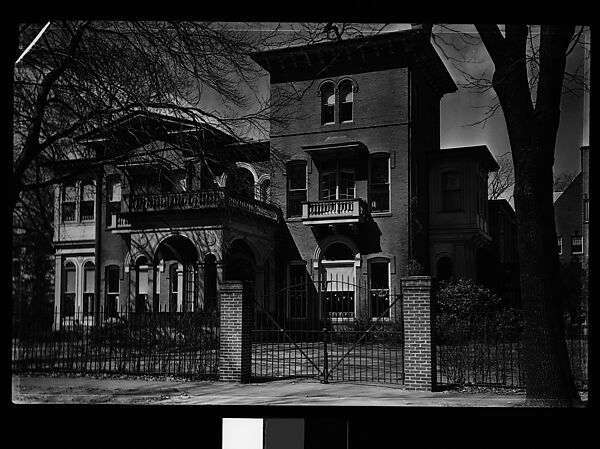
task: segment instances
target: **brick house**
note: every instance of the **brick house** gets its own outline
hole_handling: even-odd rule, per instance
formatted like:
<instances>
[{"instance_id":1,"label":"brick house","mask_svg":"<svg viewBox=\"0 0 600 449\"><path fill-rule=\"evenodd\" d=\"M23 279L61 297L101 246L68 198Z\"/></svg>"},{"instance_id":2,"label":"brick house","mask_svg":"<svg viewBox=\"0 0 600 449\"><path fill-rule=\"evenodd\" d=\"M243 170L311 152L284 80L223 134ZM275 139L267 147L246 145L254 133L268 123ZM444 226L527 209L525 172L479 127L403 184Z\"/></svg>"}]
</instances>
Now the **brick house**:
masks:
<instances>
[{"instance_id":1,"label":"brick house","mask_svg":"<svg viewBox=\"0 0 600 449\"><path fill-rule=\"evenodd\" d=\"M387 308L390 290L400 290L401 278L411 274L476 278L478 250L491 241L487 196L487 174L498 167L486 146L440 149L440 98L457 88L430 42L428 31L416 26L411 30L255 53L250 57L269 72L271 99L287 98L272 116L269 142L241 142L216 127L149 113L133 113L78 139L83 154L55 165L58 172L80 167L78 178L55 189L56 307L67 320L79 311L89 317L97 308L113 316L123 309L142 311L178 310L191 311L216 307L219 281L238 279L254 282L255 293L267 311L277 306L269 294L281 285L291 288L282 306L287 318L302 319L321 312L320 304L310 304L304 291L293 291L293 285L322 285L332 305L339 292L347 293L326 312L331 316L374 317ZM112 161L91 172L89 164L103 157ZM360 294L357 285L364 285L369 294ZM386 316L393 318L398 310L391 309ZM274 164L274 153L284 162Z\"/></svg>"},{"instance_id":2,"label":"brick house","mask_svg":"<svg viewBox=\"0 0 600 449\"><path fill-rule=\"evenodd\" d=\"M555 195L554 207L555 213L555 221L557 236L557 244L561 266L562 279L569 294L575 294L581 302L584 312L587 308L587 276L589 264L589 146L584 146L580 148L581 158L581 170L564 191Z\"/></svg>"}]
</instances>

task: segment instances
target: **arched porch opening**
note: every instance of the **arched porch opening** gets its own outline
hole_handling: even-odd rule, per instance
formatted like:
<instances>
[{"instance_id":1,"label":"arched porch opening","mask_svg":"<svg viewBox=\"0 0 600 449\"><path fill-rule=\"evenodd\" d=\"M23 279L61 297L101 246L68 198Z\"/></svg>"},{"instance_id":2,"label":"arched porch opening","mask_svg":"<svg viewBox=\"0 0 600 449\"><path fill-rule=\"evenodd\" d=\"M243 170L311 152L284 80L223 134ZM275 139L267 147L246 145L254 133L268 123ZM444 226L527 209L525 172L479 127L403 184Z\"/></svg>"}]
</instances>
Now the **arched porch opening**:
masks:
<instances>
[{"instance_id":1,"label":"arched porch opening","mask_svg":"<svg viewBox=\"0 0 600 449\"><path fill-rule=\"evenodd\" d=\"M199 303L197 284L198 266L198 253L194 244L186 237L179 235L175 235L165 238L158 246L154 255L154 284L153 293L155 310L169 312L192 312L198 309Z\"/></svg>"}]
</instances>

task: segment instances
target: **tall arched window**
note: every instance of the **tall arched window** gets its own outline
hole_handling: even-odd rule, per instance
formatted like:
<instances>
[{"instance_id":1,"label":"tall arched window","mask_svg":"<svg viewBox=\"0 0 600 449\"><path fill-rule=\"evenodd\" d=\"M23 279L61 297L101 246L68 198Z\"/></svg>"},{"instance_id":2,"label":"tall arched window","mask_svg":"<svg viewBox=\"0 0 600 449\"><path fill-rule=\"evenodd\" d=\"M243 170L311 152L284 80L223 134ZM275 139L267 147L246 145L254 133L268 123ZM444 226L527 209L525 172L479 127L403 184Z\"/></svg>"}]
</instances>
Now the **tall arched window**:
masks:
<instances>
[{"instance_id":1,"label":"tall arched window","mask_svg":"<svg viewBox=\"0 0 600 449\"><path fill-rule=\"evenodd\" d=\"M94 311L94 302L95 280L95 266L93 262L89 261L84 264L83 291L83 312L84 316L91 316Z\"/></svg>"},{"instance_id":2,"label":"tall arched window","mask_svg":"<svg viewBox=\"0 0 600 449\"><path fill-rule=\"evenodd\" d=\"M172 263L169 268L169 312L176 312L179 300L179 276L178 263Z\"/></svg>"},{"instance_id":3,"label":"tall arched window","mask_svg":"<svg viewBox=\"0 0 600 449\"><path fill-rule=\"evenodd\" d=\"M327 247L323 253L321 261L321 273L322 291L324 291L324 302L323 306L325 315L334 318L345 318L354 316L355 308L355 283L356 285L354 259L355 255L353 250L344 243L336 242Z\"/></svg>"},{"instance_id":4,"label":"tall arched window","mask_svg":"<svg viewBox=\"0 0 600 449\"><path fill-rule=\"evenodd\" d=\"M120 282L119 267L115 265L106 266L105 281L105 290L106 294L105 311L104 310L105 317L112 317L117 316L117 309L119 301L119 286Z\"/></svg>"},{"instance_id":5,"label":"tall arched window","mask_svg":"<svg viewBox=\"0 0 600 449\"><path fill-rule=\"evenodd\" d=\"M141 257L137 260L136 267L136 282L137 290L136 295L135 310L137 313L146 311L146 306L148 298L148 266L146 257Z\"/></svg>"},{"instance_id":6,"label":"tall arched window","mask_svg":"<svg viewBox=\"0 0 600 449\"><path fill-rule=\"evenodd\" d=\"M76 285L76 268L75 263L69 262L64 266L63 289L63 297L61 303L61 315L64 317L73 317L75 313Z\"/></svg>"},{"instance_id":7,"label":"tall arched window","mask_svg":"<svg viewBox=\"0 0 600 449\"><path fill-rule=\"evenodd\" d=\"M330 124L334 123L334 116L335 100L334 87L333 83L329 82L322 85L320 93L321 97L321 124Z\"/></svg>"},{"instance_id":8,"label":"tall arched window","mask_svg":"<svg viewBox=\"0 0 600 449\"><path fill-rule=\"evenodd\" d=\"M94 218L95 189L93 182L86 182L81 184L80 199L80 218L83 222L83 220L93 220Z\"/></svg>"},{"instance_id":9,"label":"tall arched window","mask_svg":"<svg viewBox=\"0 0 600 449\"><path fill-rule=\"evenodd\" d=\"M385 259L378 259L370 261L368 268L370 299L371 316L374 318L381 317L389 317L390 279L389 260Z\"/></svg>"},{"instance_id":10,"label":"tall arched window","mask_svg":"<svg viewBox=\"0 0 600 449\"><path fill-rule=\"evenodd\" d=\"M343 81L340 85L339 89L340 103L340 122L351 122L353 119L353 87L351 81Z\"/></svg>"}]
</instances>

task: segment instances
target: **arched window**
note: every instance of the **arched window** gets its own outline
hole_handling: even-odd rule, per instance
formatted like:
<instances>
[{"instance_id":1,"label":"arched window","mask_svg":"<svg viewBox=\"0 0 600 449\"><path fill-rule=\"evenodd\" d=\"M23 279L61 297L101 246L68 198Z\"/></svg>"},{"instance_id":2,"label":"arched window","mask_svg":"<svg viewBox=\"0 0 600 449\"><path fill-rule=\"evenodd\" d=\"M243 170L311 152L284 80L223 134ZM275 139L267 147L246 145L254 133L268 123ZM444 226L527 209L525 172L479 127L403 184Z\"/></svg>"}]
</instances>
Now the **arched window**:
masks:
<instances>
[{"instance_id":1,"label":"arched window","mask_svg":"<svg viewBox=\"0 0 600 449\"><path fill-rule=\"evenodd\" d=\"M76 213L77 191L77 187L75 182L71 182L64 185L62 191L62 205L61 209L63 222L76 221Z\"/></svg>"},{"instance_id":2,"label":"arched window","mask_svg":"<svg viewBox=\"0 0 600 449\"><path fill-rule=\"evenodd\" d=\"M287 217L298 217L302 216L302 202L307 200L307 190L306 169L307 163L304 161L293 161L288 164L287 169Z\"/></svg>"},{"instance_id":3,"label":"arched window","mask_svg":"<svg viewBox=\"0 0 600 449\"><path fill-rule=\"evenodd\" d=\"M340 85L339 89L340 103L340 122L351 122L353 119L353 86L351 81L343 81Z\"/></svg>"},{"instance_id":4,"label":"arched window","mask_svg":"<svg viewBox=\"0 0 600 449\"><path fill-rule=\"evenodd\" d=\"M119 283L120 285L119 266L112 265L105 268L105 289L106 295L105 312L105 317L113 317L117 316L117 309L119 301Z\"/></svg>"},{"instance_id":5,"label":"arched window","mask_svg":"<svg viewBox=\"0 0 600 449\"><path fill-rule=\"evenodd\" d=\"M321 264L321 276L322 288L324 292L324 302L323 306L326 316L337 318L346 318L354 316L355 306L355 287L356 281L355 277L354 252L350 247L345 244L340 242L336 242L327 247L323 253Z\"/></svg>"},{"instance_id":6,"label":"arched window","mask_svg":"<svg viewBox=\"0 0 600 449\"><path fill-rule=\"evenodd\" d=\"M264 202L268 202L270 199L270 181L269 179L265 179L261 184L260 189L260 200Z\"/></svg>"},{"instance_id":7,"label":"arched window","mask_svg":"<svg viewBox=\"0 0 600 449\"><path fill-rule=\"evenodd\" d=\"M385 259L378 259L370 261L368 268L371 316L374 318L381 317L388 317L390 316L388 308L389 306L390 279L389 260Z\"/></svg>"},{"instance_id":8,"label":"arched window","mask_svg":"<svg viewBox=\"0 0 600 449\"><path fill-rule=\"evenodd\" d=\"M320 93L321 97L321 124L330 124L334 123L334 116L335 100L334 87L333 83L329 82L322 85Z\"/></svg>"},{"instance_id":9,"label":"arched window","mask_svg":"<svg viewBox=\"0 0 600 449\"><path fill-rule=\"evenodd\" d=\"M169 268L169 305L170 309L169 311L173 312L177 311L179 295L179 276L178 263L172 263Z\"/></svg>"},{"instance_id":10,"label":"arched window","mask_svg":"<svg viewBox=\"0 0 600 449\"><path fill-rule=\"evenodd\" d=\"M148 295L148 266L146 257L141 257L137 260L136 267L136 284L137 288L135 306L135 310L137 313L146 311L147 307Z\"/></svg>"},{"instance_id":11,"label":"arched window","mask_svg":"<svg viewBox=\"0 0 600 449\"><path fill-rule=\"evenodd\" d=\"M95 266L93 262L89 261L84 264L83 291L83 312L84 316L89 316L93 314L94 310L94 302L95 280Z\"/></svg>"},{"instance_id":12,"label":"arched window","mask_svg":"<svg viewBox=\"0 0 600 449\"><path fill-rule=\"evenodd\" d=\"M86 182L81 184L80 199L80 216L81 220L93 220L94 218L95 189L93 182Z\"/></svg>"},{"instance_id":13,"label":"arched window","mask_svg":"<svg viewBox=\"0 0 600 449\"><path fill-rule=\"evenodd\" d=\"M453 276L453 267L451 259L448 257L441 257L438 261L436 266L437 276L437 281L451 280Z\"/></svg>"},{"instance_id":14,"label":"arched window","mask_svg":"<svg viewBox=\"0 0 600 449\"><path fill-rule=\"evenodd\" d=\"M64 317L73 317L75 313L76 285L76 268L75 263L69 262L64 266L63 285L63 297L61 303L61 315Z\"/></svg>"},{"instance_id":15,"label":"arched window","mask_svg":"<svg viewBox=\"0 0 600 449\"><path fill-rule=\"evenodd\" d=\"M462 188L461 175L459 171L450 171L442 173L441 183L442 211L457 211L462 209Z\"/></svg>"}]
</instances>

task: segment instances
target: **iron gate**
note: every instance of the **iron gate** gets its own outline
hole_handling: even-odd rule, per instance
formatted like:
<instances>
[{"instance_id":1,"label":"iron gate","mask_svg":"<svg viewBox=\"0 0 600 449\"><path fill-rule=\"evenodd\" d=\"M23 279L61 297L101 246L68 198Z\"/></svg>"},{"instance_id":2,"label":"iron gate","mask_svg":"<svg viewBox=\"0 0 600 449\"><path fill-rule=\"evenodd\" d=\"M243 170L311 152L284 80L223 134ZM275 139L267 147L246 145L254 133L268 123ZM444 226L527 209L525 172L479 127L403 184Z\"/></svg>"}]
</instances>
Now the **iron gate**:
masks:
<instances>
[{"instance_id":1,"label":"iron gate","mask_svg":"<svg viewBox=\"0 0 600 449\"><path fill-rule=\"evenodd\" d=\"M302 377L317 378L326 383L333 381L356 381L390 383L403 383L403 323L401 294L385 289L370 289L365 286L336 279L316 284L307 277L303 281L256 299L255 320L252 338L252 374L255 379L267 379Z\"/></svg>"}]
</instances>

